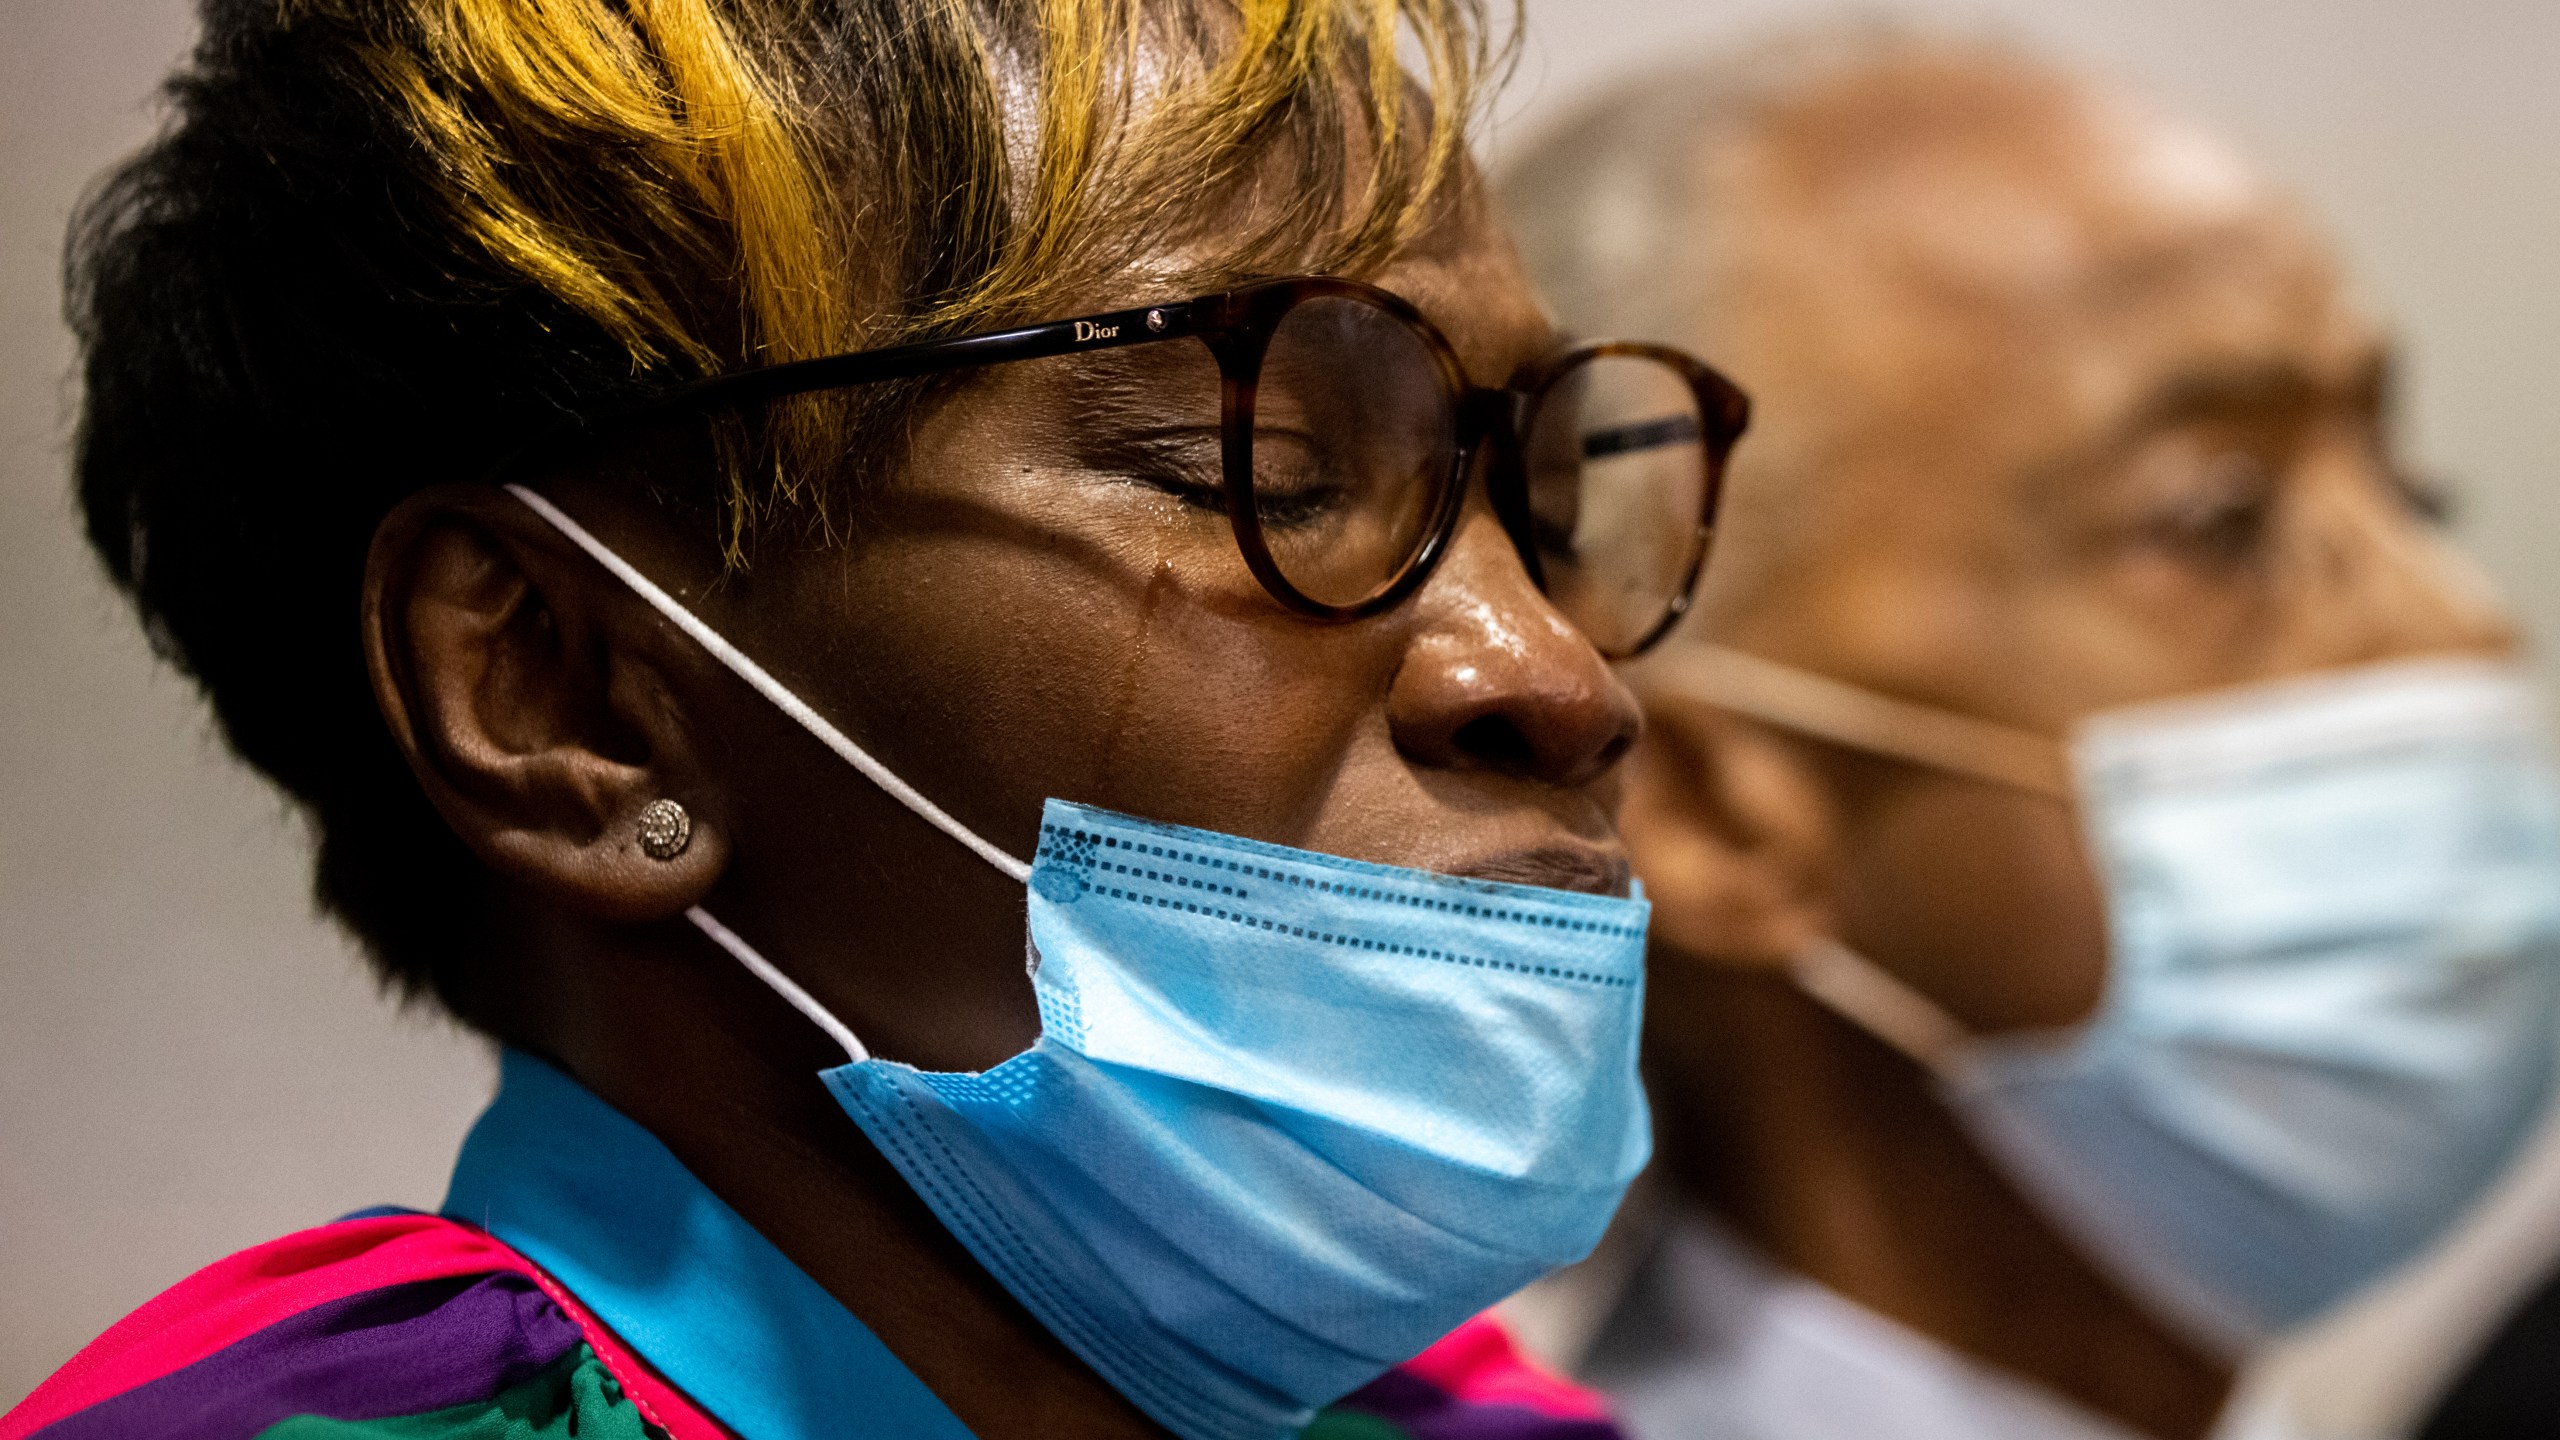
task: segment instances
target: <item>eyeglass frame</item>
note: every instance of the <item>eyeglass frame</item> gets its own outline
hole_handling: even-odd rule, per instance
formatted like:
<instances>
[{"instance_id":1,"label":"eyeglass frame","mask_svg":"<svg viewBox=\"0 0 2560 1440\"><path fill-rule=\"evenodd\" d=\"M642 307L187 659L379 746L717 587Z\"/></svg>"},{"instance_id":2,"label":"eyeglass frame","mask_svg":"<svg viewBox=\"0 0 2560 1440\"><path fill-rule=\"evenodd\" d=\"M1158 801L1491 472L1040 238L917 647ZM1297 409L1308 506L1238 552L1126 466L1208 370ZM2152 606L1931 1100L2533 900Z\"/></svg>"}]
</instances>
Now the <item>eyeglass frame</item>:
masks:
<instances>
[{"instance_id":1,"label":"eyeglass frame","mask_svg":"<svg viewBox=\"0 0 2560 1440\"><path fill-rule=\"evenodd\" d=\"M1410 301L1378 287L1341 277L1303 276L1266 280L1179 301L765 366L708 377L677 387L622 418L639 421L760 404L818 391L946 374L953 371L1190 338L1204 342L1221 374L1221 448L1229 524L1248 569L1275 600L1302 617L1331 624L1355 621L1392 610L1429 579L1457 530L1476 456L1489 440L1498 448L1486 478L1488 500L1535 585L1546 594L1544 568L1532 536L1522 432L1556 382L1593 360L1617 355L1653 360L1678 372L1690 387L1701 418L1707 470L1697 524L1681 583L1656 623L1614 659L1633 658L1658 641L1687 612L1710 548L1728 456L1748 424L1751 403L1741 390L1712 367L1673 347L1643 342L1603 340L1574 345L1528 367L1507 387L1474 386L1446 337ZM1252 435L1262 359L1282 319L1301 302L1328 296L1374 305L1409 326L1434 357L1453 405L1454 447L1449 473L1440 479L1430 531L1395 576L1363 600L1340 606L1309 597L1288 580L1270 551L1253 498Z\"/></svg>"}]
</instances>

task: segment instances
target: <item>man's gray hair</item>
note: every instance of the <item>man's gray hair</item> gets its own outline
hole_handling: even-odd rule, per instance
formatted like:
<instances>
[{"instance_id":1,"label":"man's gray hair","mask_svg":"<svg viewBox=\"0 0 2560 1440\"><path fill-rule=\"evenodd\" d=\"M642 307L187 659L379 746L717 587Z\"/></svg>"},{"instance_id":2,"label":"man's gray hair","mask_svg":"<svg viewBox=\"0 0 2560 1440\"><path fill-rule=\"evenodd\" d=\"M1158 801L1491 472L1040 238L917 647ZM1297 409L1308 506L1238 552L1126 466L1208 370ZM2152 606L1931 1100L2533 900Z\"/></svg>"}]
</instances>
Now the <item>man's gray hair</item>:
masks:
<instances>
[{"instance_id":1,"label":"man's gray hair","mask_svg":"<svg viewBox=\"0 0 2560 1440\"><path fill-rule=\"evenodd\" d=\"M1742 48L1635 77L1590 101L1516 150L1497 171L1494 190L1527 266L1563 326L1575 335L1667 341L1717 361L1734 318L1731 302L1750 286L1747 207L1768 199L1742 180L1756 143L1783 112L1859 76L1937 62L2043 68L2005 40L1922 31L1891 20L1870 19L1778 31ZM1786 573L1820 527L1821 486L1810 484L1832 437L1807 430L1825 412L1797 407L1792 417L1766 406L1742 444L1720 529L1744 543L1722 546L1701 598L1701 625L1711 629ZM1732 376L1748 391L1752 375Z\"/></svg>"},{"instance_id":2,"label":"man's gray hair","mask_svg":"<svg viewBox=\"0 0 2560 1440\"><path fill-rule=\"evenodd\" d=\"M1512 153L1496 175L1495 190L1526 262L1564 324L1579 333L1650 337L1701 346L1706 291L1727 256L1731 208L1721 187L1735 154L1756 137L1772 114L1859 73L1936 59L2020 63L2020 49L1998 38L1922 30L1888 18L1868 18L1774 31L1743 47L1642 74L1591 99Z\"/></svg>"}]
</instances>

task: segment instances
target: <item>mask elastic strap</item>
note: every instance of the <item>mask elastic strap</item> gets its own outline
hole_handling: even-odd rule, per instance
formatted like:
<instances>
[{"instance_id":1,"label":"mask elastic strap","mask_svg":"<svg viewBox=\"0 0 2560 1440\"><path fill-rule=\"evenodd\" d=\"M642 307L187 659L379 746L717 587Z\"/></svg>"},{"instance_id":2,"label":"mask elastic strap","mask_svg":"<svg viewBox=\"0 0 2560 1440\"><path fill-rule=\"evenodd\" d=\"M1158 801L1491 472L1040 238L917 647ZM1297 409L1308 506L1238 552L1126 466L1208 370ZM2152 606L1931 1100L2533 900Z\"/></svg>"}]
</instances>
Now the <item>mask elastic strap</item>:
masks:
<instances>
[{"instance_id":1,"label":"mask elastic strap","mask_svg":"<svg viewBox=\"0 0 2560 1440\"><path fill-rule=\"evenodd\" d=\"M1792 731L1856 749L2068 801L2073 793L2070 765L2061 745L2045 736L1931 706L1887 696L1850 683L1723 646L1690 643L1637 668L1641 686L1721 708Z\"/></svg>"},{"instance_id":2,"label":"mask elastic strap","mask_svg":"<svg viewBox=\"0 0 2560 1440\"><path fill-rule=\"evenodd\" d=\"M1838 941L1823 936L1810 942L1789 961L1789 976L1798 988L1822 1005L1934 1073L1949 1075L1956 1053L1973 1039L1969 1031L1936 1003L1899 978Z\"/></svg>"},{"instance_id":3,"label":"mask elastic strap","mask_svg":"<svg viewBox=\"0 0 2560 1440\"><path fill-rule=\"evenodd\" d=\"M1017 882L1027 882L1031 867L974 833L877 761L757 664L543 496L512 482L503 487L751 686L885 792ZM700 905L685 912L691 923L834 1040L856 1064L872 1058L864 1042L806 991Z\"/></svg>"},{"instance_id":4,"label":"mask elastic strap","mask_svg":"<svg viewBox=\"0 0 2560 1440\"><path fill-rule=\"evenodd\" d=\"M503 488L527 505L767 699L890 796L1018 883L1027 883L1032 867L976 834L880 763L761 667L549 501L524 486L510 483Z\"/></svg>"},{"instance_id":5,"label":"mask elastic strap","mask_svg":"<svg viewBox=\"0 0 2560 1440\"><path fill-rule=\"evenodd\" d=\"M690 907L685 915L695 926L826 1033L845 1050L851 1062L858 1063L871 1059L871 1053L858 1037L797 984L700 905Z\"/></svg>"}]
</instances>

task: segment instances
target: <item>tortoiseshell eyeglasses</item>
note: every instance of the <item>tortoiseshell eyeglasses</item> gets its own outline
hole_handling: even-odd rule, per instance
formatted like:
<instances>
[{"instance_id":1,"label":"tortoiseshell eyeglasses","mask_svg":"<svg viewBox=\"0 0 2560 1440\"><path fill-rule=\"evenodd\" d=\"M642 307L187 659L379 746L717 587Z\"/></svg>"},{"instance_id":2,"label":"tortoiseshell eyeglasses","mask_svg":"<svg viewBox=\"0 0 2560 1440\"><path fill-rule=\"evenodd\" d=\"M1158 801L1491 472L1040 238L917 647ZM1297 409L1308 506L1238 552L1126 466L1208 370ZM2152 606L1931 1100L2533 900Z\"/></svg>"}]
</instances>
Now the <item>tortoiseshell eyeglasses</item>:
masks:
<instances>
[{"instance_id":1,"label":"tortoiseshell eyeglasses","mask_svg":"<svg viewBox=\"0 0 2560 1440\"><path fill-rule=\"evenodd\" d=\"M1405 299L1357 281L1312 277L1273 280L1173 303L767 367L706 379L670 394L652 410L710 411L761 405L810 392L1161 342L1203 345L1219 376L1217 443L1144 446L1142 480L1188 506L1224 514L1249 572L1280 605L1317 621L1354 621L1393 608L1428 579L1460 525L1469 478L1482 452L1489 503L1533 580L1606 656L1632 657L1661 637L1685 610L1710 546L1725 461L1748 421L1748 399L1714 369L1672 347L1605 341L1567 349L1498 389L1471 385L1449 341Z\"/></svg>"}]
</instances>

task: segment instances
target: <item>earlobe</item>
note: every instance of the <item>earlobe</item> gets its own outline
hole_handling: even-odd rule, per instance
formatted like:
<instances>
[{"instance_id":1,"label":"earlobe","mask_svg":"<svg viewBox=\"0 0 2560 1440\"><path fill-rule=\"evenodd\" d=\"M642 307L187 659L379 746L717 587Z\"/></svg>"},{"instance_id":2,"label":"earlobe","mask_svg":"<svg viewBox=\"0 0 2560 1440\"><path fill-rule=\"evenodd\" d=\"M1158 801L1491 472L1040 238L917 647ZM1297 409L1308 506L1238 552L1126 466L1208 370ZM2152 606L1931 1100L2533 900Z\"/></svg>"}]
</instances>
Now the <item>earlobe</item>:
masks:
<instances>
[{"instance_id":1,"label":"earlobe","mask_svg":"<svg viewBox=\"0 0 2560 1440\"><path fill-rule=\"evenodd\" d=\"M1653 904L1652 934L1658 952L1727 968L1778 970L1829 929L1828 879L1835 861L1836 818L1828 794L1796 751L1747 721L1698 706L1666 701L1648 706L1645 736L1633 756L1621 828Z\"/></svg>"},{"instance_id":2,"label":"earlobe","mask_svg":"<svg viewBox=\"0 0 2560 1440\"><path fill-rule=\"evenodd\" d=\"M728 842L714 791L701 771L664 660L664 628L502 491L457 485L419 493L398 507L379 528L367 564L363 613L368 662L385 719L434 806L489 868L554 902L603 920L636 922L670 918L703 898L724 868ZM673 802L685 816L683 844L670 844L662 802Z\"/></svg>"}]
</instances>

